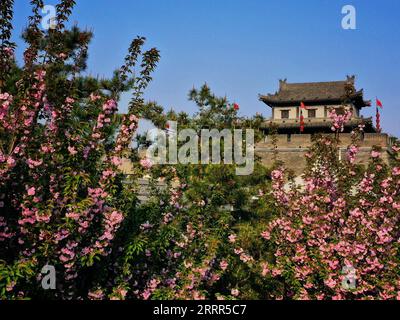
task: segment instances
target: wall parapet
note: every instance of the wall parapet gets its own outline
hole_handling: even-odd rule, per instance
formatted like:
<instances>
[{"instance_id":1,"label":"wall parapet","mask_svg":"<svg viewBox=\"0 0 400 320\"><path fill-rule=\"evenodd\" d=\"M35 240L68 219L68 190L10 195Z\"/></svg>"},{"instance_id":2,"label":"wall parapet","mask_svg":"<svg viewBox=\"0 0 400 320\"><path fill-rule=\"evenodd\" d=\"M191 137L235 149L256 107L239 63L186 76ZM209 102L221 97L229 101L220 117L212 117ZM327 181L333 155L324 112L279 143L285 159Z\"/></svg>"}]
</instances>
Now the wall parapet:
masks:
<instances>
[{"instance_id":1,"label":"wall parapet","mask_svg":"<svg viewBox=\"0 0 400 320\"><path fill-rule=\"evenodd\" d=\"M313 134L276 134L276 143L278 147L297 148L306 148L312 146L312 142ZM360 146L366 147L379 146L383 148L389 148L389 138L387 134L383 133L364 133L361 141L360 142ZM352 142L350 133L343 133L339 135L340 142L340 146L348 146ZM258 144L261 147L266 147L273 148L274 146L272 140L273 140L271 135L267 135L264 140L264 141ZM334 134L321 134L324 135L328 135L332 136Z\"/></svg>"}]
</instances>

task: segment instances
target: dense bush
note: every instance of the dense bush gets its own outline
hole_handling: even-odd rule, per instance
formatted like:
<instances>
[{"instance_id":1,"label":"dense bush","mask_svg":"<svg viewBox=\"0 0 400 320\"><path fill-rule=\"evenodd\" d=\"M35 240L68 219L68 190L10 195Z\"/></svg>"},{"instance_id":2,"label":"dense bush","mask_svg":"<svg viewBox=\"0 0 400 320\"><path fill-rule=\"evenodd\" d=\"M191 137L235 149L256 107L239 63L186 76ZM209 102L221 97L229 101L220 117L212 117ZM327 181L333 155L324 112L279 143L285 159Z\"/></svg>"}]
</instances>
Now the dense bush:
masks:
<instances>
[{"instance_id":1,"label":"dense bush","mask_svg":"<svg viewBox=\"0 0 400 320\"><path fill-rule=\"evenodd\" d=\"M124 64L110 80L99 80L80 76L84 69L91 34L74 28L70 31L64 30L64 24L71 12L74 1L62 1L57 7L57 27L45 33L37 27L40 21L39 10L43 5L42 1L32 1L33 13L28 27L24 35L27 45L24 55L24 64L20 69L16 66L13 54L13 45L7 39L9 32L2 34L3 40L1 50L3 64L13 66L8 73L2 71L1 98L0 157L1 239L1 295L8 298L52 296L59 298L75 298L85 296L95 277L99 277L113 248L112 242L125 217L125 210L136 203L135 195L128 192L130 186L122 184L123 176L119 170L121 159L126 153L137 126L137 119L133 111L143 105L142 93L151 79L151 74L159 58L158 50L153 49L143 52L144 38L138 38L133 41ZM54 293L40 290L40 271L45 264L56 266L57 274L57 289ZM118 98L121 92L133 89L133 94L128 113L121 117L116 116ZM10 28L9 22L13 16L9 11L2 19L3 28ZM12 6L12 1L1 1L1 13L7 12Z\"/></svg>"},{"instance_id":2,"label":"dense bush","mask_svg":"<svg viewBox=\"0 0 400 320\"><path fill-rule=\"evenodd\" d=\"M304 174L305 184L303 190L293 187L289 191L284 189L284 169L277 169L272 172L273 183L272 189L279 212L276 218L271 221L261 235L266 241L267 253L273 252L273 256L266 253L263 261L256 265L265 277L278 282L275 297L298 299L387 299L400 298L399 265L400 261L399 248L400 166L389 167L380 158L381 153L377 150L372 151L371 160L367 168L357 168L353 163L357 150L355 144L348 148L348 161L338 162L336 140L325 137L317 140L309 154L308 171Z\"/></svg>"},{"instance_id":3,"label":"dense bush","mask_svg":"<svg viewBox=\"0 0 400 320\"><path fill-rule=\"evenodd\" d=\"M41 0L31 0L33 12L23 36L27 44L23 65L19 67L14 58L14 44L10 42L13 0L3 0L0 5L1 23L0 76L0 298L5 299L259 299L399 299L399 246L400 172L397 146L393 147L394 158L390 165L380 160L380 150L373 150L368 168L355 164L360 127L354 134L346 162L337 160L337 146L342 125L348 118L331 113L335 135L316 138L308 154L308 167L303 177L305 186L296 186L286 174L283 164L277 162L273 168L265 169L256 158L255 171L250 176L236 176L235 165L154 165L147 159L139 160L140 148L148 145L143 137L136 137L137 150L130 147L140 117L149 119L160 128L167 128L169 119L178 121L180 127L199 131L204 128L229 129L254 128L257 140L263 136L259 128L263 120L261 115L248 119L237 117L238 105L215 96L207 86L190 91L189 98L198 106L199 112L192 116L185 113L166 112L155 102L147 103L141 98L159 59L157 49L143 50L145 39L140 37L133 40L124 64L111 79L95 79L84 75L91 33L74 27L68 31L65 27L75 1L63 0L57 7L57 27L44 32L39 29ZM56 290L44 290L41 285L42 269L47 264L56 268ZM147 202L138 201L138 178L148 176L151 192ZM128 114L117 114L120 93L133 91ZM130 157L134 166L132 174L126 177L120 170L122 160Z\"/></svg>"}]
</instances>

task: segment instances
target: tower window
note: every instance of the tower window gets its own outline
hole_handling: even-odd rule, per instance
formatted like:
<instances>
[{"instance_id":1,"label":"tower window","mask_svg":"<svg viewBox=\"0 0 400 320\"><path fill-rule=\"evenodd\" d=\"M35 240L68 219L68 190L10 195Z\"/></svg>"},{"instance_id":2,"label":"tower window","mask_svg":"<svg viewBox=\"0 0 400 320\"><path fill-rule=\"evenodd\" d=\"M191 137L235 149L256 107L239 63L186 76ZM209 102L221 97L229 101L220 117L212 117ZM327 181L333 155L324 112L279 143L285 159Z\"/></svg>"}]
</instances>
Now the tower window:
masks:
<instances>
[{"instance_id":1,"label":"tower window","mask_svg":"<svg viewBox=\"0 0 400 320\"><path fill-rule=\"evenodd\" d=\"M289 110L281 110L281 118L284 119L288 119L289 117Z\"/></svg>"},{"instance_id":2,"label":"tower window","mask_svg":"<svg viewBox=\"0 0 400 320\"><path fill-rule=\"evenodd\" d=\"M309 109L308 112L308 118L315 118L316 116L316 110L314 109Z\"/></svg>"},{"instance_id":3,"label":"tower window","mask_svg":"<svg viewBox=\"0 0 400 320\"><path fill-rule=\"evenodd\" d=\"M287 134L287 142L291 142L291 134L289 134L291 133Z\"/></svg>"}]
</instances>

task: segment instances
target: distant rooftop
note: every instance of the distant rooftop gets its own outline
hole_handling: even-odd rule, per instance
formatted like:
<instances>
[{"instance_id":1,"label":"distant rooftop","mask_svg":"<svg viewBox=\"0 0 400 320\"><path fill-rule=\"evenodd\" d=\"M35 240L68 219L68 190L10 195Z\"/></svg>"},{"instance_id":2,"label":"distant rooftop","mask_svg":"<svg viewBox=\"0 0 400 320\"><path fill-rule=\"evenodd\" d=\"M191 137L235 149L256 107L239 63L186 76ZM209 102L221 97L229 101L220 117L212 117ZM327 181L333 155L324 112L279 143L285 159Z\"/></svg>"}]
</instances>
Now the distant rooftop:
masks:
<instances>
[{"instance_id":1,"label":"distant rooftop","mask_svg":"<svg viewBox=\"0 0 400 320\"><path fill-rule=\"evenodd\" d=\"M309 105L326 104L340 104L347 100L351 100L358 108L369 106L370 102L363 100L363 89L357 91L355 87L355 76L347 76L347 79L342 81L317 82L297 83L288 83L286 79L279 81L279 91L273 94L261 95L260 94L259 99L271 107L283 105L298 105L302 102Z\"/></svg>"}]
</instances>

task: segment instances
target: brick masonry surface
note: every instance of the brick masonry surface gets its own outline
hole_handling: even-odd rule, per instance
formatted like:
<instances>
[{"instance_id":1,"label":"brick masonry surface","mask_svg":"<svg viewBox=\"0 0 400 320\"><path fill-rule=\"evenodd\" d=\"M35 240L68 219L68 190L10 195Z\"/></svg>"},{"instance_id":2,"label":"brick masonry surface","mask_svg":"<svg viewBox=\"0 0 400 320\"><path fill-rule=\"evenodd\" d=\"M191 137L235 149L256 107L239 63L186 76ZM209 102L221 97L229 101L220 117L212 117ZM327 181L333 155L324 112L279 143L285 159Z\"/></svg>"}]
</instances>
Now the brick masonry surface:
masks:
<instances>
[{"instance_id":1,"label":"brick masonry surface","mask_svg":"<svg viewBox=\"0 0 400 320\"><path fill-rule=\"evenodd\" d=\"M255 149L257 155L260 156L262 162L266 167L270 167L273 163L274 150L277 152L277 159L283 161L286 168L294 171L295 175L299 175L302 174L306 164L305 154L312 143L311 134L292 134L289 138L287 134L279 134L276 136L277 140L276 147L273 145L271 136L266 136L264 142L258 143ZM357 163L367 164L373 146L380 146L383 150L383 158L386 162L388 161L389 139L387 134L373 133L365 133L363 141L360 144L360 150L356 158ZM342 160L346 157L346 148L351 142L351 134L347 133L340 134L340 151Z\"/></svg>"}]
</instances>

